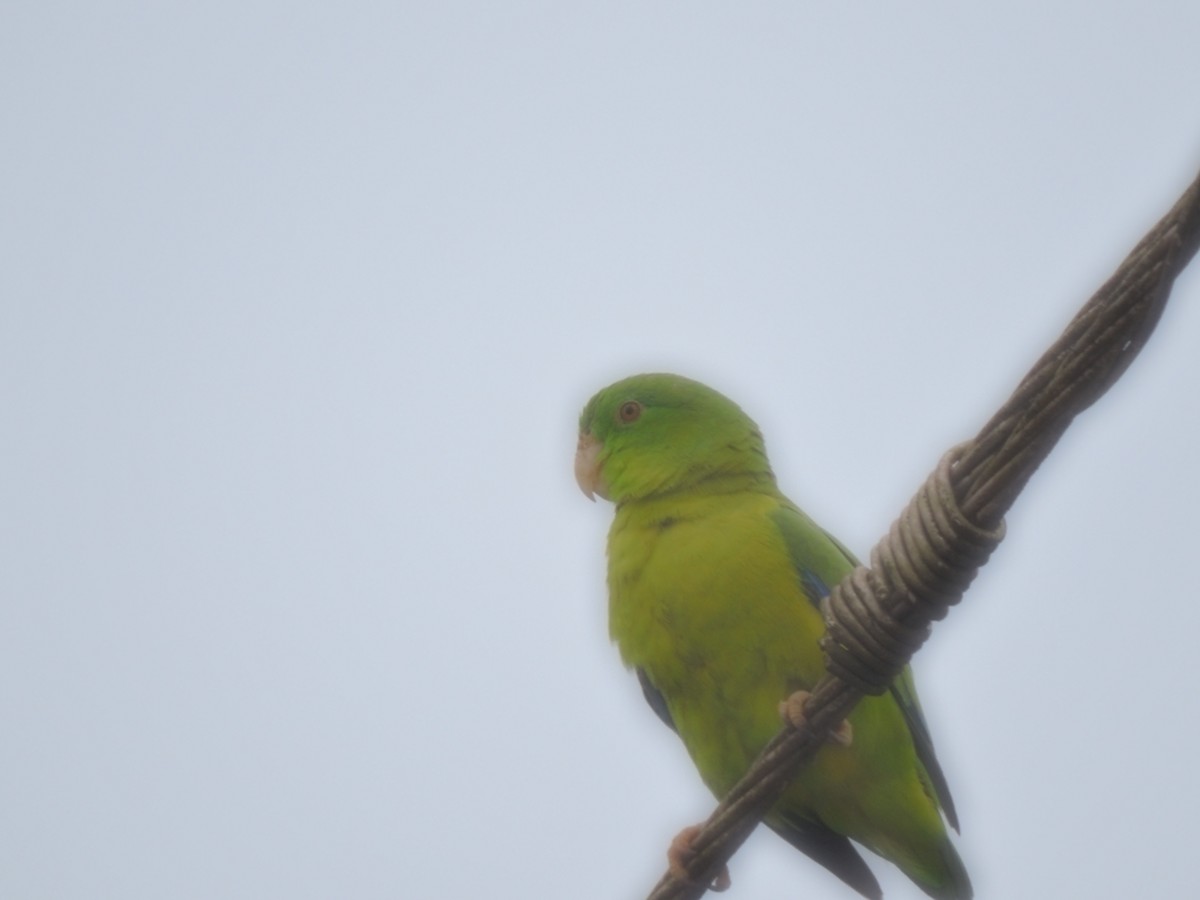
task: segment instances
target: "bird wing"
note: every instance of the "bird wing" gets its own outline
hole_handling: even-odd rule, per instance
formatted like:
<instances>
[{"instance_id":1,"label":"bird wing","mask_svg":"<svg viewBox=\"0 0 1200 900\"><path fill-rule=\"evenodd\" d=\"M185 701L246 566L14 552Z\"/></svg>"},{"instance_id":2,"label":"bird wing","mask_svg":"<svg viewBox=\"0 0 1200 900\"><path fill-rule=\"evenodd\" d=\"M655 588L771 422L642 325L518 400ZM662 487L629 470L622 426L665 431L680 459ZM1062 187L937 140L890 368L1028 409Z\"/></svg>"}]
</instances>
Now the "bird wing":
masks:
<instances>
[{"instance_id":1,"label":"bird wing","mask_svg":"<svg viewBox=\"0 0 1200 900\"><path fill-rule=\"evenodd\" d=\"M809 517L791 503L784 501L773 516L786 544L803 592L809 601L819 609L822 601L836 584L859 563L854 556L835 538L816 525ZM916 752L929 784L952 827L959 830L956 811L947 781L935 754L931 736L920 705L910 668L906 666L893 682L890 691L902 713L913 741Z\"/></svg>"}]
</instances>

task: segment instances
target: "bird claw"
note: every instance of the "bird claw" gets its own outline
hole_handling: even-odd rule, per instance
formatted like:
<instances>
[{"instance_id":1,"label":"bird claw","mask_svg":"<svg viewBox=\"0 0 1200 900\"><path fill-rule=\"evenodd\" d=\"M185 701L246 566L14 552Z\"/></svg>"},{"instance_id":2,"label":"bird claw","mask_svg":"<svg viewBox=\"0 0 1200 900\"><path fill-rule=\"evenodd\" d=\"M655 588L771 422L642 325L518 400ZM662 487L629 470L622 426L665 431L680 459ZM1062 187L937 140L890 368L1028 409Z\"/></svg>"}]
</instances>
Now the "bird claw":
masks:
<instances>
[{"instance_id":1,"label":"bird claw","mask_svg":"<svg viewBox=\"0 0 1200 900\"><path fill-rule=\"evenodd\" d=\"M672 841L668 850L668 867L671 875L684 882L694 883L687 865L695 855L691 844L702 830L702 824L683 828ZM723 865L708 888L715 892L723 892L731 886L731 880L727 864Z\"/></svg>"},{"instance_id":2,"label":"bird claw","mask_svg":"<svg viewBox=\"0 0 1200 900\"><path fill-rule=\"evenodd\" d=\"M804 708L811 695L808 691L796 691L779 703L779 713L782 719L793 728L798 728L806 722ZM828 740L842 747L849 747L853 741L853 730L852 725L847 719L843 719L829 735Z\"/></svg>"}]
</instances>

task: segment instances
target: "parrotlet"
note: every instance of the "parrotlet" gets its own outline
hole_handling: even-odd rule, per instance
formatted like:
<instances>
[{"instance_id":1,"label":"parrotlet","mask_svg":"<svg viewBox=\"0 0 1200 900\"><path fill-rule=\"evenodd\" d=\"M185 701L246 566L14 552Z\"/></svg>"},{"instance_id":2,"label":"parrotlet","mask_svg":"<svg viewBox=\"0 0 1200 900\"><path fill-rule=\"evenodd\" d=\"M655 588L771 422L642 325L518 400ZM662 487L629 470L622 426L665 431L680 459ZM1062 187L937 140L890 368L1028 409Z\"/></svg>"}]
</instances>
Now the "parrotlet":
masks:
<instances>
[{"instance_id":1,"label":"parrotlet","mask_svg":"<svg viewBox=\"0 0 1200 900\"><path fill-rule=\"evenodd\" d=\"M575 464L575 477L587 497L601 496L616 505L607 545L610 633L625 664L634 670L651 708L682 740L706 785L719 797L727 793L786 719L798 721L806 695L823 675L821 599L857 564L851 554L779 491L758 427L732 400L696 381L672 374L643 374L624 379L598 392L582 410ZM906 668L885 695L865 697L765 817L770 828L868 899L883 895L856 844L894 863L931 898L965 900L973 895L967 872L949 837L945 823L958 828L956 812L909 672ZM685 865L691 831L685 830L672 848L672 866Z\"/></svg>"}]
</instances>

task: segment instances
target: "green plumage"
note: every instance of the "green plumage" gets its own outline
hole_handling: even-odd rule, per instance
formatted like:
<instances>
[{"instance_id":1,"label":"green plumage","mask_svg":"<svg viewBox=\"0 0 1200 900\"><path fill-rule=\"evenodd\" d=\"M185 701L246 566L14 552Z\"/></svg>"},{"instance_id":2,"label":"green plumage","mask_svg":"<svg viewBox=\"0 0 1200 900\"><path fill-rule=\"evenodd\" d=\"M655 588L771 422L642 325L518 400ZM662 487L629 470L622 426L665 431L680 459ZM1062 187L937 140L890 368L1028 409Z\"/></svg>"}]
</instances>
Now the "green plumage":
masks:
<instances>
[{"instance_id":1,"label":"green plumage","mask_svg":"<svg viewBox=\"0 0 1200 900\"><path fill-rule=\"evenodd\" d=\"M821 597L854 567L852 556L778 491L757 427L733 402L701 384L673 375L639 375L614 384L591 399L581 417L576 472L584 491L599 493L617 504L608 543L611 634L625 663L636 670L653 708L681 737L707 786L718 796L725 795L781 725L779 703L797 690L811 690L823 673ZM828 744L802 772L767 818L768 825L867 897L879 897L881 889L847 837L894 862L932 898L970 898L969 877L948 837L940 809L957 828L952 803L924 722L908 670L886 695L865 698L850 716L854 739L849 747Z\"/></svg>"}]
</instances>

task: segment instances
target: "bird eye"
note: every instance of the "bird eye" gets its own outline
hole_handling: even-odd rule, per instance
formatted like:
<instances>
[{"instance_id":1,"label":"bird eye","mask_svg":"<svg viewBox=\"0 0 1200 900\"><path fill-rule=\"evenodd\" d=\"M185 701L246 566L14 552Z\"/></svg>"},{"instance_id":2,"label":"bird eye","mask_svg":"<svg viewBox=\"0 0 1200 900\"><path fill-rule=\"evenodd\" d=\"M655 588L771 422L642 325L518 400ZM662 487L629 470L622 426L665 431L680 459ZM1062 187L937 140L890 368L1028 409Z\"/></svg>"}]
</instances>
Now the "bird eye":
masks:
<instances>
[{"instance_id":1,"label":"bird eye","mask_svg":"<svg viewBox=\"0 0 1200 900\"><path fill-rule=\"evenodd\" d=\"M622 404L618 411L618 417L621 422L627 424L636 421L640 416L643 408L641 404L636 401L631 400Z\"/></svg>"}]
</instances>

